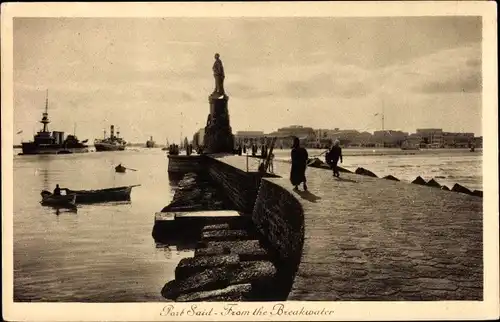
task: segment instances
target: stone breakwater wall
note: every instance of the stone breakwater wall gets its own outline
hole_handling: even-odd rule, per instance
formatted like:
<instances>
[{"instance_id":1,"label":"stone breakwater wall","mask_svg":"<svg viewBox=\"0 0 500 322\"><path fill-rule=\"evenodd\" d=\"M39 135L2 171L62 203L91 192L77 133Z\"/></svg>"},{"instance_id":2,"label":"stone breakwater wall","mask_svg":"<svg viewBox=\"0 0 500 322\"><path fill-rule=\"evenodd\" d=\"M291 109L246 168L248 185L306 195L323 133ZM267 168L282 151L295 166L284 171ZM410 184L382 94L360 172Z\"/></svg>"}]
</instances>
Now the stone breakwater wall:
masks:
<instances>
[{"instance_id":1,"label":"stone breakwater wall","mask_svg":"<svg viewBox=\"0 0 500 322\"><path fill-rule=\"evenodd\" d=\"M279 177L271 174L263 174L256 172L247 172L220 161L215 158L209 158L208 156L205 162L208 173L210 177L220 188L224 190L227 196L233 203L237 207L240 212L248 214L253 212L256 200L258 199L259 188L261 183L262 178L271 177Z\"/></svg>"},{"instance_id":2,"label":"stone breakwater wall","mask_svg":"<svg viewBox=\"0 0 500 322\"><path fill-rule=\"evenodd\" d=\"M241 213L252 213L260 184L261 176L260 174L253 172L245 172L237 168L233 167L214 158L207 158L206 163L206 170L211 179L221 188L224 190L227 196L238 209Z\"/></svg>"},{"instance_id":3,"label":"stone breakwater wall","mask_svg":"<svg viewBox=\"0 0 500 322\"><path fill-rule=\"evenodd\" d=\"M265 175L255 172L248 172L212 157L202 156L203 171L198 175L208 177L218 190L223 190L226 197L242 216L217 224L211 224L203 226L193 258L183 259L179 264L176 270L175 280L168 282L161 292L164 297L178 301L263 300L282 300L286 298L292 286L294 276L300 261L304 231L304 217L300 202L289 191L265 177L280 178L275 175ZM191 183L195 174L187 174L181 182ZM172 206L165 207L164 211L168 211Z\"/></svg>"},{"instance_id":4,"label":"stone breakwater wall","mask_svg":"<svg viewBox=\"0 0 500 322\"><path fill-rule=\"evenodd\" d=\"M212 180L222 187L231 201L236 205L239 211L245 214L249 214L258 231L267 239L269 245L280 259L289 264L295 263L300 256L302 246L304 217L300 202L290 192L279 185L267 179L280 177L268 174L264 178L261 173L243 171L226 163L213 159L209 159L207 169Z\"/></svg>"},{"instance_id":5,"label":"stone breakwater wall","mask_svg":"<svg viewBox=\"0 0 500 322\"><path fill-rule=\"evenodd\" d=\"M304 212L301 203L288 191L272 180L280 181L285 179L263 179L261 183L255 204L252 214L252 220L258 230L262 235L266 236L267 240L276 253L276 257L279 261L279 266L281 269L283 278L293 278L301 257L304 238ZM283 280L282 285L292 283L292 281Z\"/></svg>"},{"instance_id":6,"label":"stone breakwater wall","mask_svg":"<svg viewBox=\"0 0 500 322\"><path fill-rule=\"evenodd\" d=\"M183 155L168 155L169 162L168 163L168 172L176 174L183 174L191 172L194 173L198 173L202 171L205 165L206 161L206 156L202 155L189 156Z\"/></svg>"},{"instance_id":7,"label":"stone breakwater wall","mask_svg":"<svg viewBox=\"0 0 500 322\"><path fill-rule=\"evenodd\" d=\"M206 225L202 228L201 235L193 257L182 259L175 270L175 279L166 283L161 292L164 297L179 302L206 301L241 301L264 300L283 300L287 296L277 285L280 279L277 269L269 253L263 246L259 239L259 234L253 229L253 225L248 222L248 217L240 217L236 219L218 224Z\"/></svg>"},{"instance_id":8,"label":"stone breakwater wall","mask_svg":"<svg viewBox=\"0 0 500 322\"><path fill-rule=\"evenodd\" d=\"M283 180L279 176L268 174L264 175L254 172L246 172L234 166L214 158L209 160L207 168L211 178L224 189L228 197L238 208L241 213L249 214L257 232L263 237L259 238L271 256L278 271L278 284L280 289L289 290L292 284L294 275L299 264L302 250L304 231L304 215L300 202L290 192L271 180Z\"/></svg>"}]
</instances>

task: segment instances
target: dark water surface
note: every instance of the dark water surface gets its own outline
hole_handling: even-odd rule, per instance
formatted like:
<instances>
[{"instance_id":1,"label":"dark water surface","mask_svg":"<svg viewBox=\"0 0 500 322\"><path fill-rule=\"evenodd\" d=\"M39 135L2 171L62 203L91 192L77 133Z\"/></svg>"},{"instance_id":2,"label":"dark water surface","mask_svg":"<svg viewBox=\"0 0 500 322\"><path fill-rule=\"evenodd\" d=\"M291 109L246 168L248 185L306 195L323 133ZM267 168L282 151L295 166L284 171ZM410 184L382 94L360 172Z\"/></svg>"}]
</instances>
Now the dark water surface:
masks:
<instances>
[{"instance_id":1,"label":"dark water surface","mask_svg":"<svg viewBox=\"0 0 500 322\"><path fill-rule=\"evenodd\" d=\"M175 247L168 248L157 246L151 235L155 214L171 201L172 193L167 171L167 158L165 152L158 149L140 149L120 152L110 152L49 156L14 156L14 171L14 301L53 301L72 302L76 301L111 302L164 301L159 292L166 282L174 278L174 269L181 258L192 256L192 250L179 250ZM142 186L133 188L130 203L81 205L76 213L44 207L39 204L41 189L52 190L56 184L73 189L91 189L138 184ZM139 171L122 174L114 172L114 166L119 163Z\"/></svg>"}]
</instances>

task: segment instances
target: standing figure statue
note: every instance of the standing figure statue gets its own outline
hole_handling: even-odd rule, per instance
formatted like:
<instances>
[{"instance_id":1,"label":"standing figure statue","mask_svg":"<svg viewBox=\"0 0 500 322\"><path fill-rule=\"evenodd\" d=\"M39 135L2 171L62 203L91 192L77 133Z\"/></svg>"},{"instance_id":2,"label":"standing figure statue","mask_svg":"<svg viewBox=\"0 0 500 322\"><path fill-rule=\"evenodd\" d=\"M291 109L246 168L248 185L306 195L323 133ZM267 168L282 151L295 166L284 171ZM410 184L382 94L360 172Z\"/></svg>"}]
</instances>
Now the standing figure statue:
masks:
<instances>
[{"instance_id":1,"label":"standing figure statue","mask_svg":"<svg viewBox=\"0 0 500 322\"><path fill-rule=\"evenodd\" d=\"M217 53L216 53L214 59L215 57L215 61L213 66L213 70L215 81L215 89L213 94L224 95L225 95L223 84L225 76L222 62L219 57L221 56Z\"/></svg>"}]
</instances>

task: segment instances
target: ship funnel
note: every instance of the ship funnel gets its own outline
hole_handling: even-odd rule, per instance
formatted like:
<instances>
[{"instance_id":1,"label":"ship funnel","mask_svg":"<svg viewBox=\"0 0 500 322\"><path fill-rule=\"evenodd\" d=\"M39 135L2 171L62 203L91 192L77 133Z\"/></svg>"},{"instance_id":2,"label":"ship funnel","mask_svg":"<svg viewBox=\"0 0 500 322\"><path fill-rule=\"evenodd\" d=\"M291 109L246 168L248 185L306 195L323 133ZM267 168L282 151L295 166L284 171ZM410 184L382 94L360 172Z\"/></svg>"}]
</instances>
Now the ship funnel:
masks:
<instances>
[{"instance_id":1,"label":"ship funnel","mask_svg":"<svg viewBox=\"0 0 500 322\"><path fill-rule=\"evenodd\" d=\"M113 138L114 138L114 125L111 125L110 128L110 137Z\"/></svg>"}]
</instances>

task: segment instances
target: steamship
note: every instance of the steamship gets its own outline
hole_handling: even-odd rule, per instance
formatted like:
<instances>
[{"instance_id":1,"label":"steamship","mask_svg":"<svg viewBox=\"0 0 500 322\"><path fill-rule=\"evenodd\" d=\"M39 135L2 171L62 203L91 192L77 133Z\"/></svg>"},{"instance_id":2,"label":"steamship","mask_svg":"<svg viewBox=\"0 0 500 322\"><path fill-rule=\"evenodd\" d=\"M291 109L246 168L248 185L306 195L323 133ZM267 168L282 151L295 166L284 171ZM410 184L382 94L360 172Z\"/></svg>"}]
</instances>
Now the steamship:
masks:
<instances>
[{"instance_id":1,"label":"steamship","mask_svg":"<svg viewBox=\"0 0 500 322\"><path fill-rule=\"evenodd\" d=\"M114 131L114 125L110 125L110 137L106 137L106 133L104 130L104 138L102 139L95 139L94 144L96 151L96 152L109 151L121 151L125 150L125 149L127 142L121 138L119 136L120 132L118 132L115 136Z\"/></svg>"},{"instance_id":2,"label":"steamship","mask_svg":"<svg viewBox=\"0 0 500 322\"><path fill-rule=\"evenodd\" d=\"M88 146L85 144L88 140L80 142L76 136L77 135L68 135L64 139L64 132L58 131L49 132L48 125L50 122L48 116L48 91L46 97L45 111L42 115L41 123L43 124L43 129L35 134L33 141L26 142L22 142L21 146L23 155L44 154L60 154L83 153L88 152Z\"/></svg>"},{"instance_id":3,"label":"steamship","mask_svg":"<svg viewBox=\"0 0 500 322\"><path fill-rule=\"evenodd\" d=\"M149 140L146 143L146 147L149 148L154 148L155 146L155 140L154 142L152 135Z\"/></svg>"}]
</instances>

